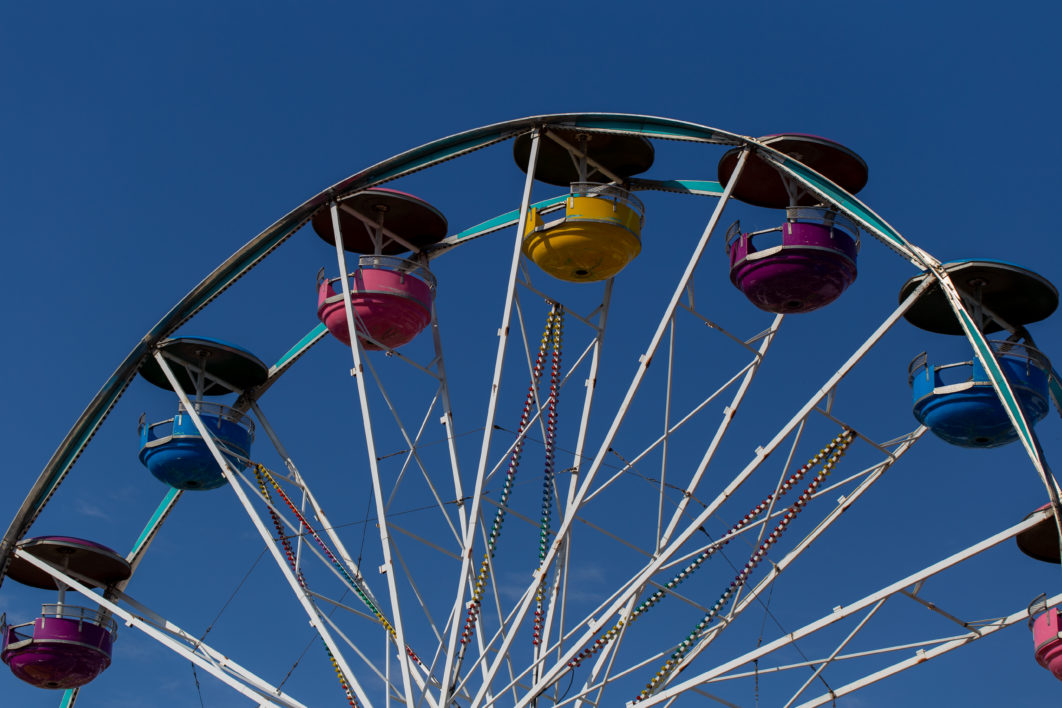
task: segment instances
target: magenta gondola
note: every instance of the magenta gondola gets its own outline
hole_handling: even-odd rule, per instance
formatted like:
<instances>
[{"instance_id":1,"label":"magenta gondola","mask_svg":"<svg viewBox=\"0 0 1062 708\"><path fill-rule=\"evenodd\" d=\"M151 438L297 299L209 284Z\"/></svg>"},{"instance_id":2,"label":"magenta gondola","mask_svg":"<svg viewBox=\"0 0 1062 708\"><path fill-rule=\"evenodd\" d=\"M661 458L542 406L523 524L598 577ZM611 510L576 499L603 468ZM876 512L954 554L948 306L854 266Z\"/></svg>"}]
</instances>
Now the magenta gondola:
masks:
<instances>
[{"instance_id":1,"label":"magenta gondola","mask_svg":"<svg viewBox=\"0 0 1062 708\"><path fill-rule=\"evenodd\" d=\"M117 630L116 622L98 611L70 605L44 604L41 615L33 622L15 625L1 624L2 646L0 657L17 678L40 688L59 689L75 688L87 684L108 668L111 662L112 646Z\"/></svg>"},{"instance_id":2,"label":"magenta gondola","mask_svg":"<svg viewBox=\"0 0 1062 708\"><path fill-rule=\"evenodd\" d=\"M9 625L5 615L0 621L0 658L18 678L40 688L59 689L75 688L89 683L110 665L112 649L117 630L116 622L103 612L65 603L66 586L27 560L22 554L27 554L80 576L88 586L104 587L127 580L132 571L127 561L106 546L82 539L59 536L48 536L23 540L18 546L20 554L12 559L8 574L14 580L33 587L58 589L58 602L43 605L41 615L31 622Z\"/></svg>"},{"instance_id":3,"label":"magenta gondola","mask_svg":"<svg viewBox=\"0 0 1062 708\"><path fill-rule=\"evenodd\" d=\"M730 280L754 305L764 310L777 313L796 313L816 310L834 301L853 283L857 276L858 228L853 222L832 210L821 207L789 207L785 224L779 227L748 233L740 233L740 222L736 222L728 232L726 242L730 263Z\"/></svg>"}]
</instances>

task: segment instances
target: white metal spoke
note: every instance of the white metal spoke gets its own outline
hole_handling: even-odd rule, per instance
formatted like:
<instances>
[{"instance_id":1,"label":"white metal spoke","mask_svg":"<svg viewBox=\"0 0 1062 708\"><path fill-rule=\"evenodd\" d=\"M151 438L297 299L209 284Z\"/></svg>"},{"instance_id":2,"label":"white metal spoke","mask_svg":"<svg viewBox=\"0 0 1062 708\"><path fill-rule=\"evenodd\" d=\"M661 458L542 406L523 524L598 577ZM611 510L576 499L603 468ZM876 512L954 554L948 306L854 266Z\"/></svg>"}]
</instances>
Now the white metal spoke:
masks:
<instances>
[{"instance_id":1,"label":"white metal spoke","mask_svg":"<svg viewBox=\"0 0 1062 708\"><path fill-rule=\"evenodd\" d=\"M246 476L243 472L235 471L236 479L243 482L251 494L255 495L284 526L291 532L291 536L300 538L305 534L316 535L313 531L301 523L297 526L285 517L279 508L258 489ZM357 577L349 578L344 575L344 571L323 554L322 551L312 545L306 545L311 553L345 586L363 592L371 600L375 601L367 586L363 581L359 582ZM301 556L296 556L295 562L298 573L302 571ZM314 594L306 585L301 585L303 591L309 594Z\"/></svg>"},{"instance_id":2,"label":"white metal spoke","mask_svg":"<svg viewBox=\"0 0 1062 708\"><path fill-rule=\"evenodd\" d=\"M324 510L304 481L295 464L267 419L257 402L253 402L252 407L259 422L265 431L290 472L312 508L314 516L321 525L320 529L328 538L339 557L350 570L354 580L373 603L378 602L360 569L326 515Z\"/></svg>"},{"instance_id":3,"label":"white metal spoke","mask_svg":"<svg viewBox=\"0 0 1062 708\"><path fill-rule=\"evenodd\" d=\"M334 620L326 614L322 612L322 618L336 634L363 662L387 687L397 695L401 695L401 687L394 685L392 681L388 678L387 674L381 671L375 664L341 628L337 624ZM324 598L326 602L328 598Z\"/></svg>"},{"instance_id":4,"label":"white metal spoke","mask_svg":"<svg viewBox=\"0 0 1062 708\"><path fill-rule=\"evenodd\" d=\"M1024 607L994 623L985 626L980 633L972 631L965 635L948 640L929 650L919 649L914 656L835 689L828 694L801 704L798 708L811 708L833 702L838 698L907 669L924 663L1012 625L1027 619L1029 613ZM1051 605L1062 603L1062 592L1052 597L1047 601Z\"/></svg>"},{"instance_id":5,"label":"white metal spoke","mask_svg":"<svg viewBox=\"0 0 1062 708\"><path fill-rule=\"evenodd\" d=\"M848 360L809 400L767 446L758 449L756 458L731 480L709 505L665 548L660 551L658 558L642 569L628 585L628 590L614 601L606 613L608 617L614 616L636 587L642 586L715 512L719 507L759 466L766 458L799 424L826 394L848 373L870 348L900 317L928 284L924 282L921 287L911 294L897 309ZM583 645L593 638L597 627L591 627L574 646L570 648L563 658L566 662ZM564 671L559 661L558 668L544 678L541 684L553 679ZM599 465L599 459L604 456L602 451L595 463ZM537 684L531 691L539 689Z\"/></svg>"},{"instance_id":6,"label":"white metal spoke","mask_svg":"<svg viewBox=\"0 0 1062 708\"><path fill-rule=\"evenodd\" d=\"M739 601L735 599L733 607L729 615L714 628L710 629L698 643L677 666L674 675L686 667L713 641L722 633L732 620L746 609L802 554L887 471L896 460L915 443L920 435L913 435L894 455L873 468L872 472L849 494L842 498L809 533L778 561L773 564L767 574L753 589L748 595ZM826 492L820 490L819 495Z\"/></svg>"},{"instance_id":7,"label":"white metal spoke","mask_svg":"<svg viewBox=\"0 0 1062 708\"><path fill-rule=\"evenodd\" d=\"M397 545L393 543L393 547L396 558L401 566L404 574L424 614L430 629L438 641L442 642L442 635L437 627L425 602L425 596L418 587L414 578L410 572L408 566L403 559Z\"/></svg>"},{"instance_id":8,"label":"white metal spoke","mask_svg":"<svg viewBox=\"0 0 1062 708\"><path fill-rule=\"evenodd\" d=\"M667 478L667 469L670 433L669 429L672 399L672 391L674 368L674 355L676 331L674 316L669 323L669 335L665 392L663 431L661 445L659 489L658 493L655 548L660 548L662 541L662 529Z\"/></svg>"},{"instance_id":9,"label":"white metal spoke","mask_svg":"<svg viewBox=\"0 0 1062 708\"><path fill-rule=\"evenodd\" d=\"M761 657L812 634L821 629L872 606L880 600L899 593L904 589L946 570L993 547L1050 516L1052 510L1046 509L1034 513L1025 520L979 542L859 600L845 605L824 617L741 656L678 683L648 698L640 704L646 706L659 705L665 700L680 693L691 686L698 685ZM1017 619L1027 617L1027 610L1023 610ZM976 639L977 633L970 633Z\"/></svg>"},{"instance_id":10,"label":"white metal spoke","mask_svg":"<svg viewBox=\"0 0 1062 708\"><path fill-rule=\"evenodd\" d=\"M443 353L437 311L433 302L430 326L437 370L440 384L439 391L443 415L441 420L446 432L447 446L454 488L454 498L461 501L464 497L459 460L456 443L456 432L454 428L454 417L449 392L449 387ZM458 514L459 526L463 529L468 526L463 503L458 505Z\"/></svg>"},{"instance_id":11,"label":"white metal spoke","mask_svg":"<svg viewBox=\"0 0 1062 708\"><path fill-rule=\"evenodd\" d=\"M584 459L588 423L593 404L603 340L605 333L614 280L610 278L605 285L601 303L595 310L599 322L594 326L594 337L588 349L592 354L588 375L585 381L586 391L584 396L572 466L566 495L563 502L558 489L553 499L558 506L558 515L568 506L578 487L580 467ZM536 683L541 677L542 667L547 658L552 629L556 620L558 635L563 637L567 610L567 596L570 566L569 561L573 538L570 534L555 562L554 581L549 599L546 622L541 642L534 656L535 666L531 681ZM554 651L559 661L562 646L559 642ZM586 350L573 367L579 364L586 354Z\"/></svg>"},{"instance_id":12,"label":"white metal spoke","mask_svg":"<svg viewBox=\"0 0 1062 708\"><path fill-rule=\"evenodd\" d=\"M842 641L826 660L819 665L812 674L801 686L783 708L789 708L799 697L821 674L829 664L835 660L838 655L843 649L863 628L876 613L888 598L883 598L873 605L856 626Z\"/></svg>"},{"instance_id":13,"label":"white metal spoke","mask_svg":"<svg viewBox=\"0 0 1062 708\"><path fill-rule=\"evenodd\" d=\"M114 615L118 616L128 625L136 628L213 675L247 697L268 704L296 708L306 707L252 674L234 664L230 674L216 658L224 656L200 642L196 642L196 649L191 648L171 637L175 627L165 633L151 624L133 615L107 599L94 593L86 586L61 569L22 550L16 550L15 555L55 578ZM182 636L189 636L181 631Z\"/></svg>"},{"instance_id":14,"label":"white metal spoke","mask_svg":"<svg viewBox=\"0 0 1062 708\"><path fill-rule=\"evenodd\" d=\"M395 577L395 569L391 554L390 540L381 478L370 411L358 328L355 323L337 204L333 201L330 207L333 231L336 243L337 259L341 276L342 292L354 366L355 379L360 405L377 517L384 569L390 597L391 617L395 633L394 638L400 656L399 661L405 701L411 706L413 702L412 670L406 648L401 609Z\"/></svg>"},{"instance_id":15,"label":"white metal spoke","mask_svg":"<svg viewBox=\"0 0 1062 708\"><path fill-rule=\"evenodd\" d=\"M511 264L501 325L498 331L499 341L488 405L483 438L469 513L469 521L465 531L463 546L465 559L460 572L452 614L455 619L451 627L446 656L451 658L444 667L440 703L444 705L449 702L449 686L452 679L452 672L459 670L457 648L460 626L459 616L462 612L466 587L471 577L471 550L474 544L475 526L479 518L480 508L500 387L521 252L521 243L528 216L540 142L540 132L536 127L531 136L531 146Z\"/></svg>"},{"instance_id":16,"label":"white metal spoke","mask_svg":"<svg viewBox=\"0 0 1062 708\"><path fill-rule=\"evenodd\" d=\"M730 404L724 410L724 418L715 433L701 462L686 488L689 495L695 493L706 470L747 392L760 365L763 361L778 329L781 324L783 316L777 315L768 334L761 338L759 350L755 350L756 357L745 372L744 377ZM666 530L658 542L658 548L666 544L685 510L689 497L685 496L680 499L678 507L673 514Z\"/></svg>"},{"instance_id":17,"label":"white metal spoke","mask_svg":"<svg viewBox=\"0 0 1062 708\"><path fill-rule=\"evenodd\" d=\"M440 514L445 521L456 541L460 543L460 537L457 530L453 525L446 507L446 503L435 486L418 452L419 444L435 405L437 399L433 398L427 409L415 434L411 437L386 392L369 359L365 358L365 362L377 383L381 394L384 398L387 406L391 411L401 435L407 446L406 459L394 481L391 492L386 501L384 508L389 510L395 499L411 460L420 471L423 479L431 494Z\"/></svg>"},{"instance_id":18,"label":"white metal spoke","mask_svg":"<svg viewBox=\"0 0 1062 708\"><path fill-rule=\"evenodd\" d=\"M166 360L160 353L156 352L155 358L169 383L192 420L196 428L229 484L234 491L259 534L309 618L311 623L319 633L334 656L344 678L365 705L372 705L339 649L325 627L320 624L320 614L304 591L273 541L271 536L243 490L234 471L217 446L211 434L199 416L195 407L188 398Z\"/></svg>"},{"instance_id":19,"label":"white metal spoke","mask_svg":"<svg viewBox=\"0 0 1062 708\"><path fill-rule=\"evenodd\" d=\"M743 376L753 370L755 362L750 362L687 413L666 431L666 435L672 435L688 423L707 406ZM665 439L665 435L661 435L629 460L624 460L623 466L586 496L583 503L588 503L632 469L661 445Z\"/></svg>"},{"instance_id":20,"label":"white metal spoke","mask_svg":"<svg viewBox=\"0 0 1062 708\"><path fill-rule=\"evenodd\" d=\"M977 634L981 633L970 623L966 622L947 612L934 603L919 596L916 591L901 590L901 594L907 597L934 612L946 618L964 628Z\"/></svg>"},{"instance_id":21,"label":"white metal spoke","mask_svg":"<svg viewBox=\"0 0 1062 708\"><path fill-rule=\"evenodd\" d=\"M658 326L646 353L642 357L636 374L601 446L575 496L569 503L561 522L555 541L550 548L544 565L550 566L558 550L558 545L565 538L574 518L574 512L581 504L616 435L631 402L639 388L648 368L688 282L718 222L724 206L740 177L748 152L743 151L727 188L718 203L687 265L684 273ZM533 697L555 679L559 671L555 669L533 686L529 695ZM521 616L527 612L529 601L526 594L519 611ZM580 648L572 647L562 658L562 662ZM473 708L478 704L482 697L482 690L473 702ZM511 634L502 649L503 654L512 640ZM525 698L517 705L521 708L531 699Z\"/></svg>"}]
</instances>

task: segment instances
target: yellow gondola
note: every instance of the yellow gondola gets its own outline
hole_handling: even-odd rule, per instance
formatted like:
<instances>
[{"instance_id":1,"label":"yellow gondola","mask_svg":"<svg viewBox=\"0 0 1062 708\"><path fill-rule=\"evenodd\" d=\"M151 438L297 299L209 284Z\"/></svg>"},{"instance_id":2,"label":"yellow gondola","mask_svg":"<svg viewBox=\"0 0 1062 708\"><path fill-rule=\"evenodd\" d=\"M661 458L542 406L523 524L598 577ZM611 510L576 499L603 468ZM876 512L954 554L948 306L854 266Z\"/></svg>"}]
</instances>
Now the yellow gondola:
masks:
<instances>
[{"instance_id":1,"label":"yellow gondola","mask_svg":"<svg viewBox=\"0 0 1062 708\"><path fill-rule=\"evenodd\" d=\"M546 223L537 209L531 209L523 237L523 253L544 271L559 279L572 282L589 282L605 280L619 273L641 250L640 235L644 218L644 208L640 201L626 190L614 185L591 183L573 183L567 199L563 218Z\"/></svg>"}]
</instances>

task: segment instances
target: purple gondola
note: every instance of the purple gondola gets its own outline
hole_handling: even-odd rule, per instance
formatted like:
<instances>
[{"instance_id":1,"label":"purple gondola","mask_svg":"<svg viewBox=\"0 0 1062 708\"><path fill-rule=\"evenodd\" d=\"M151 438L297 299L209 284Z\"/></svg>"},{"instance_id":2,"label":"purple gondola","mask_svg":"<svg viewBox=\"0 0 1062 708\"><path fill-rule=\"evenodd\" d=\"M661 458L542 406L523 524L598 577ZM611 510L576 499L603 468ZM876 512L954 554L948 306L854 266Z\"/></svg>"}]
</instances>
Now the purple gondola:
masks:
<instances>
[{"instance_id":1,"label":"purple gondola","mask_svg":"<svg viewBox=\"0 0 1062 708\"><path fill-rule=\"evenodd\" d=\"M821 207L789 207L786 222L780 227L749 233L740 233L740 222L736 222L728 231L726 242L730 263L730 279L757 308L776 313L796 313L816 310L834 301L853 283L857 276L858 228L853 222L832 210Z\"/></svg>"},{"instance_id":2,"label":"purple gondola","mask_svg":"<svg viewBox=\"0 0 1062 708\"><path fill-rule=\"evenodd\" d=\"M859 243L857 225L822 203L820 199L778 166L794 160L826 177L851 194L859 192L868 182L868 168L862 158L845 146L818 136L803 134L780 134L758 138L769 150L758 149L751 153L739 180L732 186L734 199L754 206L787 210L787 221L780 227L741 234L739 223L732 226L727 236L731 281L757 307L775 313L796 313L816 310L834 301L853 283L857 275L856 260ZM718 165L719 180L724 186L729 184L744 148L736 148L724 154ZM780 237L768 243L769 235L781 231Z\"/></svg>"},{"instance_id":3,"label":"purple gondola","mask_svg":"<svg viewBox=\"0 0 1062 708\"><path fill-rule=\"evenodd\" d=\"M35 621L16 625L0 624L2 639L0 658L17 678L40 688L67 689L85 685L102 673L111 663L112 646L117 630L116 622L98 611L70 605L46 604L42 606L42 614Z\"/></svg>"},{"instance_id":4,"label":"purple gondola","mask_svg":"<svg viewBox=\"0 0 1062 708\"><path fill-rule=\"evenodd\" d=\"M0 619L0 658L17 678L40 688L67 689L82 686L91 681L110 665L112 648L117 630L116 622L102 611L65 604L66 586L26 559L24 555L30 555L80 577L89 587L106 587L127 580L132 572L129 563L110 548L87 540L61 536L48 536L23 540L18 546L18 553L12 560L7 574L14 580L33 587L58 589L58 602L43 605L41 615L31 622L9 625L5 616Z\"/></svg>"}]
</instances>

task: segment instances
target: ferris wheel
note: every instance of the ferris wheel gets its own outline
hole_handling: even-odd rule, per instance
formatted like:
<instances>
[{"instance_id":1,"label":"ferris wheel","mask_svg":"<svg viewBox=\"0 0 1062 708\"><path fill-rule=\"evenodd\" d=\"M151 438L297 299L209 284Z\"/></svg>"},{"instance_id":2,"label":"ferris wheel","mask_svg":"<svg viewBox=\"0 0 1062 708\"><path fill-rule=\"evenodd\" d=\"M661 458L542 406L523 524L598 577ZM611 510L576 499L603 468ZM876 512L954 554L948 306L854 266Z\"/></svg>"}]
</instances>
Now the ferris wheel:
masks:
<instances>
[{"instance_id":1,"label":"ferris wheel","mask_svg":"<svg viewBox=\"0 0 1062 708\"><path fill-rule=\"evenodd\" d=\"M1016 603L988 596L967 615L933 590L995 548L1058 564L1062 528L1057 486L1034 428L1062 399L1062 387L1032 334L1059 304L1055 286L1023 265L986 259L942 262L908 240L854 196L868 183L869 167L854 150L804 133L751 137L666 118L598 113L537 116L478 128L423 145L365 169L303 203L246 244L207 276L139 341L78 419L31 489L1 543L4 586L29 585L47 601L38 617L4 617L0 657L21 681L59 692L64 707L89 698L103 676L123 671L115 633L123 623L207 674L260 705L487 706L824 705L1026 621L1034 627L1035 659L1062 679L1058 594ZM967 456L1001 447L1024 452L1023 474L1040 486L1027 515L1001 528L964 528L961 547L931 536L909 555L929 560L913 570L882 552L875 508L920 440ZM138 431L127 447L160 499L156 508L126 509L144 529L118 552L76 528L42 536L36 523L82 469L75 462L114 426ZM220 544L250 547L263 567L252 591L208 582L211 569L151 563L178 510L208 503L228 511L196 516L198 527L240 523ZM241 643L186 623L164 591L177 573L195 576L186 602L210 607L266 603L273 631L311 633L311 644L278 642L265 653L246 625ZM306 314L286 315L270 300L287 281L305 284ZM884 264L903 275L885 295L858 290L858 279ZM447 202L466 160L508 177L476 181ZM120 419L119 399L138 395L155 407L138 420ZM909 377L904 405L896 405L883 365ZM960 352L952 362L897 345L899 339ZM226 317L259 316L252 346ZM951 629L897 619L912 608ZM336 262L316 272L300 268L304 258ZM301 685L296 667L316 662L318 670Z\"/></svg>"}]
</instances>

